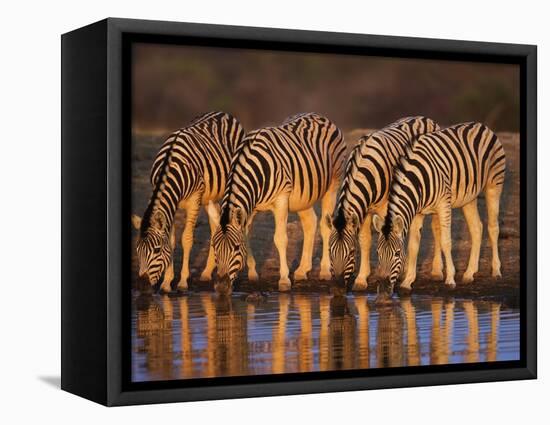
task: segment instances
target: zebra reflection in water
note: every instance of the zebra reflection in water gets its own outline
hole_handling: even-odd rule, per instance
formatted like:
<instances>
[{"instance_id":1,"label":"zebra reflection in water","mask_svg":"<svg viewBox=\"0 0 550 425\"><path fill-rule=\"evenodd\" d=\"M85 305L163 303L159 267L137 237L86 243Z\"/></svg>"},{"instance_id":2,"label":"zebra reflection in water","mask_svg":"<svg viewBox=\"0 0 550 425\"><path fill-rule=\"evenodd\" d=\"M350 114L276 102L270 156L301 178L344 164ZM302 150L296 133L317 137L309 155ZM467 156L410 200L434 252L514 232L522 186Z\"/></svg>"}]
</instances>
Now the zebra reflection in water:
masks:
<instances>
[{"instance_id":1,"label":"zebra reflection in water","mask_svg":"<svg viewBox=\"0 0 550 425\"><path fill-rule=\"evenodd\" d=\"M363 295L347 296L332 296L328 294L270 294L264 301L253 303L245 301L246 296L237 294L231 297L206 292L183 297L161 296L143 296L135 299L133 353L133 375L138 379L154 380L183 379L202 377L230 376L407 366L500 360L499 354L508 342L499 340L502 313L500 303L448 298L424 298L404 297L389 305L377 305L372 296Z\"/></svg>"}]
</instances>

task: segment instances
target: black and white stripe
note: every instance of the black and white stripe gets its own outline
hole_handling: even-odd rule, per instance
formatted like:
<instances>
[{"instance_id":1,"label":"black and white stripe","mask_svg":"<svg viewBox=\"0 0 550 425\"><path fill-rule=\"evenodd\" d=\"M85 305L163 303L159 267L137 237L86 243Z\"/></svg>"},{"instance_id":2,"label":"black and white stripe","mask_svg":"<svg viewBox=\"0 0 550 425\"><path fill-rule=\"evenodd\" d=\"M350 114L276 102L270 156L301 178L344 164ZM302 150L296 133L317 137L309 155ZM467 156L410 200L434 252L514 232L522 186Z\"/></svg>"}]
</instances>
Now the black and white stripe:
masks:
<instances>
[{"instance_id":1,"label":"black and white stripe","mask_svg":"<svg viewBox=\"0 0 550 425\"><path fill-rule=\"evenodd\" d=\"M288 211L297 211L304 231L303 253L299 268L294 272L295 280L305 279L311 269L313 244L317 220L313 205L320 200L323 214L330 214L334 208L336 190L344 167L345 146L341 131L328 119L315 113L305 113L288 118L281 126L264 128L250 132L246 135L242 148L233 162L228 184L222 203L221 216L217 215L215 210L210 211L220 224L212 239L217 262L218 274L225 287L229 287L246 261L248 266L250 279L257 278L254 258L247 251L248 232L255 212L271 210L275 217L275 230L274 241L279 253L280 265L279 289L284 290L291 289L286 254L287 239L286 228ZM324 241L323 256L321 263L321 278L330 279L330 265L328 257L328 227L321 221L321 233Z\"/></svg>"},{"instance_id":2,"label":"black and white stripe","mask_svg":"<svg viewBox=\"0 0 550 425\"><path fill-rule=\"evenodd\" d=\"M427 214L433 214L437 219L446 271L445 283L451 287L455 285L455 270L451 254L451 217L453 208L462 208L471 236L472 244L468 266L463 278L463 282L471 282L478 270L482 231L482 225L477 208L477 199L481 192L485 193L488 218L488 230L492 251L492 275L497 277L501 276L498 249L499 226L498 222L499 206L506 168L504 151L496 135L485 125L473 122L453 126L436 132L421 136L401 161L395 173L389 197L388 212L385 219L379 216L373 218L374 226L379 233L378 248L379 270L382 277L389 278L391 287L396 282L405 260L402 255L405 235L410 234L405 278L401 286L409 289L416 277L416 264L423 218Z\"/></svg>"},{"instance_id":3,"label":"black and white stripe","mask_svg":"<svg viewBox=\"0 0 550 425\"><path fill-rule=\"evenodd\" d=\"M385 214L388 194L394 168L405 152L419 136L440 129L436 122L426 117L419 116L403 118L380 130L361 137L349 156L344 178L333 217L326 217L327 223L332 228L330 236L330 254L332 270L335 278L344 284L348 283L355 269L357 247L360 246L361 258L361 267L355 281L354 290L363 290L367 288L367 278L370 273L371 217L374 213Z\"/></svg>"},{"instance_id":4,"label":"black and white stripe","mask_svg":"<svg viewBox=\"0 0 550 425\"><path fill-rule=\"evenodd\" d=\"M133 225L140 230L137 251L140 275L146 275L152 286L162 281L162 289L170 291L170 284L174 276L172 255L175 243L173 220L176 212L180 207L186 210L185 228L182 235L183 257L181 276L178 289L186 289L189 275L189 257L193 241L194 228L201 206L219 200L223 195L232 159L242 142L244 131L239 122L229 114L221 112L211 112L198 117L187 126L176 131L167 138L155 158L151 172L152 194L142 220L137 216L132 217ZM215 264L212 249L210 251L206 266L201 276L201 280L209 280Z\"/></svg>"}]
</instances>

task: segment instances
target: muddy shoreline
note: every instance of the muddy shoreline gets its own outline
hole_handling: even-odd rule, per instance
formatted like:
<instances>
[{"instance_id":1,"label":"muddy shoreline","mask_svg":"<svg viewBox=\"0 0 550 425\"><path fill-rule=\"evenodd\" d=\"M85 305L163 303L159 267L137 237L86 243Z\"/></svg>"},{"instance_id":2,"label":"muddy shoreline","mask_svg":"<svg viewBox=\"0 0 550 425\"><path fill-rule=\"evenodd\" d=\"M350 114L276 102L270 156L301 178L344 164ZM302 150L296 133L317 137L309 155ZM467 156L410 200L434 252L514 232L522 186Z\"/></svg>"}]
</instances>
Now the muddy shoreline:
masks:
<instances>
[{"instance_id":1,"label":"muddy shoreline","mask_svg":"<svg viewBox=\"0 0 550 425\"><path fill-rule=\"evenodd\" d=\"M498 301L509 308L518 308L520 299L520 292L517 283L512 281L489 277L467 284L457 282L455 289L449 289L441 282L425 279L417 280L413 285L413 291L403 291L398 289L394 291L393 300L397 302L402 299L406 299L412 295L429 295L435 297L472 299L490 301ZM152 288L143 283L140 284L135 293L139 298L157 295L172 297L183 297L193 295L199 292L215 292L213 282L202 282L197 279L190 282L188 291L182 292L175 290L169 293L159 292L157 288ZM260 293L264 296L278 291L277 279L251 282L246 279L239 279L234 283L233 292L246 298L248 294L256 294ZM336 294L341 293L332 281L325 281L310 279L310 280L293 283L292 288L289 294ZM348 289L347 293L356 295L377 294L376 283L372 282L366 291L354 291Z\"/></svg>"}]
</instances>

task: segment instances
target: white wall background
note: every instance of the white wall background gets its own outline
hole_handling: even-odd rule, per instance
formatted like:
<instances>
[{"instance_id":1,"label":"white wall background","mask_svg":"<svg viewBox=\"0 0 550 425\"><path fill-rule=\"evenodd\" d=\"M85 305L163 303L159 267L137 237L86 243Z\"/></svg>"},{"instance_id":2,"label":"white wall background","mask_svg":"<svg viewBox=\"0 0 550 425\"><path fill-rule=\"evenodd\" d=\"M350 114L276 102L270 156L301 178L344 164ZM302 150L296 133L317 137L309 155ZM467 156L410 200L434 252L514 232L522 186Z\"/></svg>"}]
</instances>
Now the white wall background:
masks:
<instances>
[{"instance_id":1,"label":"white wall background","mask_svg":"<svg viewBox=\"0 0 550 425\"><path fill-rule=\"evenodd\" d=\"M60 369L60 34L108 16L317 30L537 44L539 49L539 265L548 260L544 242L550 235L550 227L544 219L548 214L549 200L544 190L550 183L550 167L543 165L550 157L548 121L550 106L547 80L550 73L548 14L543 1L386 1L369 2L340 0L331 2L274 0L266 2L238 1L117 1L93 0L79 2L5 0L1 3L0 98L0 187L0 258L0 423L13 423L155 423L160 421L274 424L302 422L336 424L348 421L363 423L541 423L548 414L549 371L545 361L550 353L546 302L550 272L540 267L539 282L539 381L468 385L178 404L106 409L57 389Z\"/></svg>"}]
</instances>

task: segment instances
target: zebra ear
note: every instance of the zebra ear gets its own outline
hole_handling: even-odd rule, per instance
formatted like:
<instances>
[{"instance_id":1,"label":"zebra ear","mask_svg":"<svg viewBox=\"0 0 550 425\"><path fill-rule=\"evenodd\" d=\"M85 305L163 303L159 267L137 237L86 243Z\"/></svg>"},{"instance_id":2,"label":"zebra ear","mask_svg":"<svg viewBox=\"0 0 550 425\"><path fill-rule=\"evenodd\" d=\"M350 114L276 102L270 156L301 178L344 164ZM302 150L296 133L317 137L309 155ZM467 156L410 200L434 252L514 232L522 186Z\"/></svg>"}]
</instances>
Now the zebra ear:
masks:
<instances>
[{"instance_id":1,"label":"zebra ear","mask_svg":"<svg viewBox=\"0 0 550 425\"><path fill-rule=\"evenodd\" d=\"M353 229L356 230L359 228L359 220L358 216L354 213L352 213L349 219Z\"/></svg>"},{"instance_id":2,"label":"zebra ear","mask_svg":"<svg viewBox=\"0 0 550 425\"><path fill-rule=\"evenodd\" d=\"M151 221L152 226L157 229L159 230L163 230L166 224L166 220L164 215L159 211L157 211L157 212L153 214Z\"/></svg>"},{"instance_id":3,"label":"zebra ear","mask_svg":"<svg viewBox=\"0 0 550 425\"><path fill-rule=\"evenodd\" d=\"M242 228L244 227L244 215L242 209L238 207L234 207L232 211L232 220L234 224Z\"/></svg>"},{"instance_id":4,"label":"zebra ear","mask_svg":"<svg viewBox=\"0 0 550 425\"><path fill-rule=\"evenodd\" d=\"M384 219L380 216L378 214L374 214L372 220L373 226L376 231L377 232L381 234L384 223Z\"/></svg>"},{"instance_id":5,"label":"zebra ear","mask_svg":"<svg viewBox=\"0 0 550 425\"><path fill-rule=\"evenodd\" d=\"M395 234L400 235L401 235L404 228L404 223L402 217L398 216L396 216L393 220L393 222L392 229Z\"/></svg>"},{"instance_id":6,"label":"zebra ear","mask_svg":"<svg viewBox=\"0 0 550 425\"><path fill-rule=\"evenodd\" d=\"M141 227L142 218L135 214L132 214L131 218L131 222L133 226L136 230L139 230Z\"/></svg>"},{"instance_id":7,"label":"zebra ear","mask_svg":"<svg viewBox=\"0 0 550 425\"><path fill-rule=\"evenodd\" d=\"M220 214L218 209L215 204L211 201L209 201L207 209L207 212L210 219L214 222L216 227L218 227L220 223Z\"/></svg>"},{"instance_id":8,"label":"zebra ear","mask_svg":"<svg viewBox=\"0 0 550 425\"><path fill-rule=\"evenodd\" d=\"M328 214L326 214L325 217L325 221L327 226L329 230L331 230L333 229L333 225L331 216Z\"/></svg>"}]
</instances>

